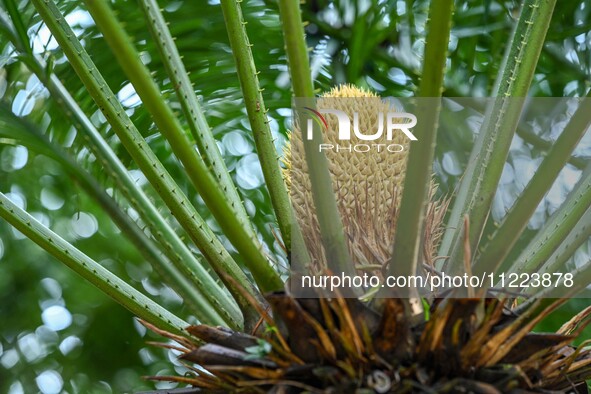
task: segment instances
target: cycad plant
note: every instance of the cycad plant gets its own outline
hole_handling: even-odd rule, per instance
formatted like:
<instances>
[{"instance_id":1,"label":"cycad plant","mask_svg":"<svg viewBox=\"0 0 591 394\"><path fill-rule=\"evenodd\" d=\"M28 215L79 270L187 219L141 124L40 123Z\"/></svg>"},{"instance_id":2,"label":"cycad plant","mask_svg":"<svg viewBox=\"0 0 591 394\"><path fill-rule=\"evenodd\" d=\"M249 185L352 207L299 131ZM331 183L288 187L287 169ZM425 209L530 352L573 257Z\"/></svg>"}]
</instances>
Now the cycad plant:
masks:
<instances>
[{"instance_id":1,"label":"cycad plant","mask_svg":"<svg viewBox=\"0 0 591 394\"><path fill-rule=\"evenodd\" d=\"M166 14L184 16L185 2L166 4L154 0L73 2L4 0L0 15L5 83L0 132L0 142L24 147L61 168L119 229L121 237L100 246L109 249L114 263L100 264L79 248L26 209L19 189L0 190L0 216L18 231L138 317L148 328L177 343L160 344L181 353L188 372L182 376L153 376L157 380L187 383L193 392L535 392L558 391L587 392L585 381L591 375L589 349L570 346L585 326L590 310L582 310L554 334L533 333L534 327L571 297L585 290L591 271L588 260L565 272L568 260L590 240L591 172L589 161L573 154L591 122L585 99L569 107L552 145L518 122L532 109L526 103L539 60L553 53L544 47L556 11L579 13L579 8L557 4L557 0L524 0L520 6L488 1L481 11L485 19L502 9L500 27L461 32L477 41L480 33L495 38L495 28L510 30L502 62L487 58L497 82L483 89L493 98L471 105L483 120L467 136L475 140L463 174L440 188L437 167L450 166L450 156L440 160L435 146L449 137L437 135L445 101L440 100L449 79L458 78L447 49L459 44L452 30L454 7L453 0L376 2L326 1L301 5L295 0L248 4L231 0L201 6L219 13L228 39L215 36L210 45L232 53L232 62L209 58L201 69L193 66L192 46L202 49L203 43L191 36L192 25L181 17L169 26ZM362 180L368 170L378 175L371 192L334 184L335 158L313 149L323 135L315 132L311 141L292 136L292 156L281 159L277 122L267 113L280 95L264 89L256 63L264 52L286 59L292 97L309 100L325 91L326 55L334 41L347 43L347 51L335 55L333 86L346 81L384 91L388 75L418 73L418 85L411 89L420 118L413 131L418 138L390 167L368 162L347 169L347 180ZM384 276L507 273L536 275L541 283L550 273L551 285L523 287L511 292L485 286L446 290L432 297L413 287L403 294L374 288L310 299L298 299L285 287L298 274L289 271L294 254L327 274L340 270L353 274L370 266ZM163 281L182 298L185 308L174 314L116 275L119 242L130 241ZM538 169L500 217L490 216L515 136L545 152ZM526 228L562 171L572 166L584 169L577 184L533 236ZM221 150L241 151L246 142L231 128L246 123L257 152L242 169ZM23 75L43 87L39 108L30 108L20 94ZM366 89L337 86L326 98L372 96ZM91 29L72 28L71 10L89 12ZM419 59L399 60L394 40L423 54ZM284 48L264 48L269 32L283 31ZM212 77L220 78L215 93L203 88L199 98L195 86ZM214 120L228 106L239 106L238 119ZM590 40L584 26L562 31L563 39L575 36ZM237 73L241 94L223 88L225 80ZM369 206L375 216L364 224L353 215ZM264 179L265 191L247 192L256 177ZM471 15L470 2L456 2L459 16ZM314 222L300 221L303 206L315 213ZM298 182L295 165L312 169ZM221 20L199 19L215 32ZM301 133L301 120L293 119L292 133ZM262 220L253 200L264 201ZM303 20L312 22L307 43ZM41 30L56 40L40 42ZM375 78L363 76L377 66ZM127 87L114 93L114 83ZM247 32L262 39L250 41ZM123 92L133 95L133 105Z\"/></svg>"}]
</instances>

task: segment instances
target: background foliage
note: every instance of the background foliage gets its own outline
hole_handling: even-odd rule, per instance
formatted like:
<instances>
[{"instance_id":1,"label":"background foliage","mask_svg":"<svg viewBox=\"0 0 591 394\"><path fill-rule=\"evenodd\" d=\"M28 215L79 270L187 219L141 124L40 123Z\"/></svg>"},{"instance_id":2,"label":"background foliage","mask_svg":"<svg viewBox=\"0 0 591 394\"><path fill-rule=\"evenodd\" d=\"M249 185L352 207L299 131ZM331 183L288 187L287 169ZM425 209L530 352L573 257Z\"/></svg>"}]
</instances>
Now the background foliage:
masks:
<instances>
[{"instance_id":1,"label":"background foliage","mask_svg":"<svg viewBox=\"0 0 591 394\"><path fill-rule=\"evenodd\" d=\"M152 387L140 375L170 374L175 355L146 345L150 335L134 321L131 315L53 260L4 222L0 222L0 392L122 392ZM345 81L367 87L385 96L411 96L418 83L428 2L420 0L364 1L309 0L302 6L312 53L312 69L320 91ZM160 2L213 130L259 233L281 266L286 260L273 235L275 225L252 140L219 4L213 0ZM186 315L180 298L160 281L141 256L91 198L82 192L60 164L37 151L13 143L0 137L0 190L93 258L182 317ZM517 1L459 0L456 5L444 95L484 97L491 91L519 5ZM71 125L36 77L25 67L4 35L0 35L0 127L20 132L35 130L65 148L69 155L84 159L85 167L112 189ZM591 59L591 8L585 0L559 1L530 95L538 96L583 96L589 90ZM274 0L242 2L262 88L278 150L285 142L290 106L290 89L280 23ZM67 0L58 3L96 63L142 133L192 201L199 203L181 169L122 73L81 3ZM154 194L114 136L27 0L17 2L35 52L51 59L56 73L110 143L150 196ZM532 174L550 140L557 138L548 129L523 131L516 139L507 167L522 175L507 179L496 198L494 215L501 215L512 201L511 193ZM474 138L470 129L439 134L435 166L441 194L450 193L463 170ZM111 2L170 103L177 101L135 1ZM529 225L532 235L565 194L559 180ZM591 142L588 134L560 179L578 178L580 164L591 155ZM587 302L575 299L542 328L559 325ZM589 244L576 253L575 259L589 261ZM201 203L201 213L213 223Z\"/></svg>"}]
</instances>

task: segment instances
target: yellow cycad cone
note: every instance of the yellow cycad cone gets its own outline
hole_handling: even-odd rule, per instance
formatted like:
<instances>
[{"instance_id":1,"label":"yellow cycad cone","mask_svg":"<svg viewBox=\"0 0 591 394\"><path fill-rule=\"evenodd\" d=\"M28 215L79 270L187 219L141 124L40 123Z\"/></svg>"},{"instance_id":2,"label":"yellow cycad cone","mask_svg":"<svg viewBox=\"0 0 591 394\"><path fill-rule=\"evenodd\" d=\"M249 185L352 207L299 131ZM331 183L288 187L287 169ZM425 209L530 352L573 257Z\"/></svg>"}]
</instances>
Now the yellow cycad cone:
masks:
<instances>
[{"instance_id":1,"label":"yellow cycad cone","mask_svg":"<svg viewBox=\"0 0 591 394\"><path fill-rule=\"evenodd\" d=\"M333 186L352 258L358 268L371 271L378 270L386 264L391 254L401 194L406 168L409 140L403 133L394 133L391 140L387 140L385 131L377 140L368 141L359 139L353 132L346 144L338 139L338 119L334 116L324 116L328 126L323 135L324 143L341 147L339 152L336 148L323 150L328 160L333 182ZM291 133L285 156L286 176L296 217L301 228L310 254L317 268L326 267L317 221L314 214L311 187L303 147L302 134L298 129ZM359 115L359 130L376 130L379 115L394 111L392 105L375 94L350 85L342 85L321 96L317 101L317 108L341 110L350 115L356 111ZM425 238L423 242L426 261L431 261L443 213L442 206L431 204L428 213ZM370 146L372 150L368 152L348 152L348 146L359 145ZM387 151L386 146L395 146L396 152Z\"/></svg>"}]
</instances>

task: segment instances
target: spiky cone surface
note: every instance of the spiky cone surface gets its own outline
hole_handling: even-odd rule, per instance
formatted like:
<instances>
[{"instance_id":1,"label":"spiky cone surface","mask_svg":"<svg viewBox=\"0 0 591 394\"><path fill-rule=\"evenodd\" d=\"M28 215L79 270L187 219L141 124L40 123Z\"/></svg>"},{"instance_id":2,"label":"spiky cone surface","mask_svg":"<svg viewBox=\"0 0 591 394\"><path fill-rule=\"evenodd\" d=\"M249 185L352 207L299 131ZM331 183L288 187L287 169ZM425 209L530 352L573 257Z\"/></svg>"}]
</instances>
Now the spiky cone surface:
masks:
<instances>
[{"instance_id":1,"label":"spiky cone surface","mask_svg":"<svg viewBox=\"0 0 591 394\"><path fill-rule=\"evenodd\" d=\"M393 133L393 140L387 140L385 131L377 140L363 141L351 131L351 140L345 145L338 138L338 119L334 116L325 116L328 126L323 134L324 144L345 146L364 144L400 145L405 149L400 152L388 152L385 148L378 152L375 148L369 152L353 152L332 150L324 150L329 164L333 187L351 255L360 270L379 271L387 262L391 254L410 141L403 133ZM284 162L286 166L285 177L288 184L295 215L307 245L307 249L314 263L315 268L320 271L326 264L318 223L315 212L301 132L297 124L290 136L290 142L286 147ZM397 110L392 105L373 93L350 85L342 85L321 96L316 103L318 109L335 109L343 111L352 118L354 112L359 113L359 130L365 133L375 132L378 125L378 116ZM425 224L424 253L427 264L432 261L441 231L441 224L445 211L445 202L433 202L429 206ZM431 196L437 190L433 185Z\"/></svg>"},{"instance_id":2,"label":"spiky cone surface","mask_svg":"<svg viewBox=\"0 0 591 394\"><path fill-rule=\"evenodd\" d=\"M274 320L266 316L267 329L262 336L258 337L218 327L192 326L187 329L193 338L179 337L155 330L182 345L182 359L191 372L184 376L152 377L152 379L184 383L194 388L183 389L183 393L439 393L588 393L585 380L591 377L591 350L569 345L587 323L591 308L583 311L555 333L531 333L532 328L564 301L558 301L541 311L534 307L519 317L508 310L506 301L495 299L455 299L437 300L431 305L430 317L427 321L411 325L405 315L401 299L388 299L378 314L356 299L295 299L281 292L267 297L273 309Z\"/></svg>"}]
</instances>

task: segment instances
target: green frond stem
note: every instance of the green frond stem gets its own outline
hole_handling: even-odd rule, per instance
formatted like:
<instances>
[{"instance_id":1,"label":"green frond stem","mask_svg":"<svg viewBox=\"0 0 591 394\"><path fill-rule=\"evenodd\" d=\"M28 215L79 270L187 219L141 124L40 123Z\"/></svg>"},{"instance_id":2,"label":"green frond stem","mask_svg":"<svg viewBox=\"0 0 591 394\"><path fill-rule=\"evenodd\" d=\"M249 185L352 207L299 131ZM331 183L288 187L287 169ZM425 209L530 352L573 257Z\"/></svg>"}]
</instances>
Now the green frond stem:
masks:
<instances>
[{"instance_id":1,"label":"green frond stem","mask_svg":"<svg viewBox=\"0 0 591 394\"><path fill-rule=\"evenodd\" d=\"M279 8L283 31L293 92L295 97L310 98L314 98L314 90L311 72L309 62L309 52L305 38L305 34L302 19L299 0L278 0Z\"/></svg>"},{"instance_id":2,"label":"green frond stem","mask_svg":"<svg viewBox=\"0 0 591 394\"><path fill-rule=\"evenodd\" d=\"M168 311L135 289L74 247L58 235L45 227L35 219L7 198L4 194L0 192L0 216L22 233L49 253L117 302L126 308L136 316L162 329L181 335L188 335L184 330L189 324Z\"/></svg>"},{"instance_id":3,"label":"green frond stem","mask_svg":"<svg viewBox=\"0 0 591 394\"><path fill-rule=\"evenodd\" d=\"M575 296L587 288L591 282L591 261L584 265L569 272L572 275L573 283L566 283L564 276L556 285L545 288L520 303L517 307L513 309L514 313L518 315L531 308L535 308L536 313L543 310L558 299L565 300Z\"/></svg>"},{"instance_id":4,"label":"green frond stem","mask_svg":"<svg viewBox=\"0 0 591 394\"><path fill-rule=\"evenodd\" d=\"M422 77L417 96L424 98L419 101L416 112L420 114L420 121L415 129L418 140L411 143L403 189L399 215L396 227L402 231L396 231L392 256L389 263L389 275L415 275L420 259L420 247L422 240L426 208L429 201L429 194L432 178L432 167L441 103L437 97L441 97L447 57L447 52L452 22L454 0L439 0L431 2L428 21L426 26L427 32ZM413 314L418 314L422 312L422 305L417 294L411 294ZM436 98L428 101L428 97Z\"/></svg>"},{"instance_id":5,"label":"green frond stem","mask_svg":"<svg viewBox=\"0 0 591 394\"><path fill-rule=\"evenodd\" d=\"M184 167L188 176L210 210L225 234L243 257L257 284L262 291L267 292L283 289L284 284L265 254L250 221L244 222L236 212L238 208L229 201L221 187L217 184L200 155L196 151L186 136L180 124L163 98L149 71L143 64L130 39L118 21L107 3L102 0L86 0L86 5L123 70L133 85L143 104L151 114L159 130L170 144L173 151Z\"/></svg>"},{"instance_id":6,"label":"green frond stem","mask_svg":"<svg viewBox=\"0 0 591 394\"><path fill-rule=\"evenodd\" d=\"M574 189L570 192L565 201L557 211L553 213L546 223L538 232L523 251L511 265L511 272L532 272L536 271L551 258L552 255L569 235L591 205L591 164L589 164Z\"/></svg>"},{"instance_id":7,"label":"green frond stem","mask_svg":"<svg viewBox=\"0 0 591 394\"><path fill-rule=\"evenodd\" d=\"M292 224L291 205L287 189L279 163L279 157L270 128L265 105L252 53L252 45L249 41L246 30L246 22L243 17L238 0L221 0L221 5L228 34L235 61L240 84L262 170L284 243L288 252L291 250L291 236Z\"/></svg>"},{"instance_id":8,"label":"green frond stem","mask_svg":"<svg viewBox=\"0 0 591 394\"><path fill-rule=\"evenodd\" d=\"M141 189L137 185L117 156L56 76L45 73L45 66L42 61L36 57L32 57L28 63L30 68L44 84L52 96L64 109L65 113L75 120L74 126L84 134L88 148L93 152L101 164L106 170L107 175L115 182L121 192L138 213L149 229L152 235L157 241L173 266L153 267L157 270L167 272L169 276L178 278L174 271L181 270L184 283L188 278L200 294L193 289L185 300L191 304L204 297L218 309L228 325L240 327L242 323L242 317L234 302L226 297L226 294L180 238ZM185 286L179 282L179 286Z\"/></svg>"},{"instance_id":9,"label":"green frond stem","mask_svg":"<svg viewBox=\"0 0 591 394\"><path fill-rule=\"evenodd\" d=\"M309 174L316 215L318 220L325 253L329 262L329 268L336 272L353 273L353 265L347 246L342 223L336 202L336 198L333 192L332 181L326 156L322 152L318 152L316 148L322 141L321 132L314 127L313 138L309 140L303 138L305 155L308 168L312 169ZM279 0L279 7L293 92L296 98L314 98L314 89L309 62L308 49L305 39L299 0Z\"/></svg>"},{"instance_id":10,"label":"green frond stem","mask_svg":"<svg viewBox=\"0 0 591 394\"><path fill-rule=\"evenodd\" d=\"M161 276L168 285L172 288L183 298L191 312L198 316L203 323L221 325L226 323L202 294L179 270L174 267L163 253L139 226L135 223L131 219L105 191L92 175L73 160L65 150L50 141L32 125L12 113L9 108L0 105L0 126L9 126L0 128L0 135L5 140L13 139L15 144L21 144L60 163L65 171L78 183L83 190L100 205L126 237L135 245L138 250ZM6 130L11 131L14 135L9 135ZM237 318L240 318L240 313L237 309ZM10 120L12 124L6 125ZM220 295L224 294L218 289ZM231 321L226 324L234 323Z\"/></svg>"},{"instance_id":11,"label":"green frond stem","mask_svg":"<svg viewBox=\"0 0 591 394\"><path fill-rule=\"evenodd\" d=\"M555 143L537 135L531 128L533 127L520 123L517 128L516 133L523 141L539 150L546 152L546 151L550 151L554 144ZM484 114L486 110L486 101L482 100L473 100L469 101L463 101L463 104L469 105L473 110L481 114ZM585 169L587 163L584 157L570 156L568 160L568 163L581 170ZM448 114L445 114L448 119L446 121L452 121L452 116ZM453 101L453 96L446 96Z\"/></svg>"},{"instance_id":12,"label":"green frond stem","mask_svg":"<svg viewBox=\"0 0 591 394\"><path fill-rule=\"evenodd\" d=\"M540 150L549 151L553 146L553 142L547 140L541 137L530 131L523 128L519 127L517 131L517 135L523 139L527 143ZM586 160L582 157L572 156L568 158L568 163L580 170L584 170L586 165Z\"/></svg>"},{"instance_id":13,"label":"green frond stem","mask_svg":"<svg viewBox=\"0 0 591 394\"><path fill-rule=\"evenodd\" d=\"M180 104L190 130L204 161L223 191L230 204L237 209L235 213L242 222L248 222L249 218L243 205L240 197L228 170L195 92L173 38L156 0L141 0L140 5L145 15L146 21L161 55L161 59L177 95Z\"/></svg>"},{"instance_id":14,"label":"green frond stem","mask_svg":"<svg viewBox=\"0 0 591 394\"><path fill-rule=\"evenodd\" d=\"M228 299L225 293L197 260L195 256L180 239L144 193L135 183L119 159L57 77L51 73L44 61L33 55L21 54L30 71L34 72L63 110L65 114L74 120L74 126L85 135L88 148L93 152L104 168L107 175L114 181L118 188L138 213L156 240L162 247L163 253L169 258L157 257L151 251L152 257L146 258L163 277L168 278L167 284L177 291L198 317L208 313L209 305L203 312L199 312L199 306L207 299L214 304L224 317L225 323L232 327L241 327L242 319L240 311L232 300ZM193 280L189 280L192 276L181 274L186 266L196 268ZM0 13L0 24L10 30L10 25L4 15ZM23 50L18 42L12 41L18 51ZM56 154L56 161L66 155ZM117 222L116 212L112 212L112 217ZM43 153L51 155L51 151L44 149ZM139 248L145 253L150 250L146 248ZM66 168L71 165L64 163ZM130 237L136 237L131 232ZM199 292L205 292L205 297ZM219 315L214 320L219 321Z\"/></svg>"},{"instance_id":15,"label":"green frond stem","mask_svg":"<svg viewBox=\"0 0 591 394\"><path fill-rule=\"evenodd\" d=\"M576 225L538 272L542 273L546 273L564 272L567 262L575 253L579 248L591 239L591 206L580 219Z\"/></svg>"},{"instance_id":16,"label":"green frond stem","mask_svg":"<svg viewBox=\"0 0 591 394\"><path fill-rule=\"evenodd\" d=\"M6 10L10 16L12 23L13 29L13 37L17 40L19 45L26 54L32 54L32 49L26 27L23 22L18 6L17 2L14 0L4 0L4 5Z\"/></svg>"},{"instance_id":17,"label":"green frond stem","mask_svg":"<svg viewBox=\"0 0 591 394\"><path fill-rule=\"evenodd\" d=\"M222 315L227 325L241 327L242 323L241 313L232 299L228 298L226 293L197 258L180 238L141 189L136 184L116 155L109 146L66 90L56 76L52 75L46 82L46 86L53 97L60 101L65 106L65 111L78 121L77 128L85 134L87 141L87 145L95 154L97 158L106 170L107 174L117 185L119 190L138 213L146 225L152 235L160 245L162 251L168 258L167 265L153 266L156 270L169 277L171 286L177 290L186 302L194 304L198 302L203 303L204 299L211 303ZM37 74L42 82L41 75ZM190 287L187 282L191 283Z\"/></svg>"},{"instance_id":18,"label":"green frond stem","mask_svg":"<svg viewBox=\"0 0 591 394\"><path fill-rule=\"evenodd\" d=\"M532 178L511 208L490 240L485 246L475 264L473 272L477 275L481 272L494 272L505 259L519 238L537 207L549 190L565 165L579 142L591 124L591 106L586 99L583 99L578 108L541 164Z\"/></svg>"},{"instance_id":19,"label":"green frond stem","mask_svg":"<svg viewBox=\"0 0 591 394\"><path fill-rule=\"evenodd\" d=\"M463 231L459 231L464 215L468 213L470 221L470 245L472 250L477 250L477 245L481 237L509 150L522 110L544 42L553 12L557 0L523 0L520 15L516 25L496 83L492 93L493 98L487 111L481 130L477 138L465 172L452 208L446 231L443 236L439 256L451 256L446 263L452 264L451 270L461 270L463 244ZM439 269L444 264L440 262Z\"/></svg>"},{"instance_id":20,"label":"green frond stem","mask_svg":"<svg viewBox=\"0 0 591 394\"><path fill-rule=\"evenodd\" d=\"M209 311L210 307L204 304L210 299L215 302L216 310L223 310L225 325L240 327L242 323L242 315L234 302L226 297L224 292L206 270L200 269L200 264L195 257L167 223L144 193L135 183L121 162L56 76L51 73L44 61L35 55L27 55L23 48L23 44L14 38L10 38L16 49L21 52L24 62L46 87L67 116L74 120L74 126L85 135L87 146L94 154L118 188L138 213L160 245L163 253L149 240L143 231L139 231L136 225L129 223L129 219L103 191L95 185L94 179L73 162L67 162L67 155L55 151L55 146L48 141L42 141L37 146L41 153L48 155L61 162L65 169L81 172L75 174L82 186L89 190L89 194L100 202L122 231L130 237L154 268L185 301L190 309L194 311L204 321L210 320L219 322L220 316ZM0 25L11 31L11 26L4 14L0 12ZM184 270L177 268L186 266L199 267L197 272L191 271L191 275L181 274ZM207 296L201 295L204 290ZM4 116L4 121L10 117ZM30 146L31 140L26 145Z\"/></svg>"},{"instance_id":21,"label":"green frond stem","mask_svg":"<svg viewBox=\"0 0 591 394\"><path fill-rule=\"evenodd\" d=\"M255 317L256 313L253 307L241 294L246 290L256 298L258 294L242 271L176 184L129 118L121 105L70 28L53 1L33 0L35 6L58 42L93 99L106 117L121 141L139 167L156 190L194 243L202 252L216 272L233 277L233 281L225 283L240 307L246 320L248 316ZM187 267L185 272L190 273L194 267Z\"/></svg>"}]
</instances>

